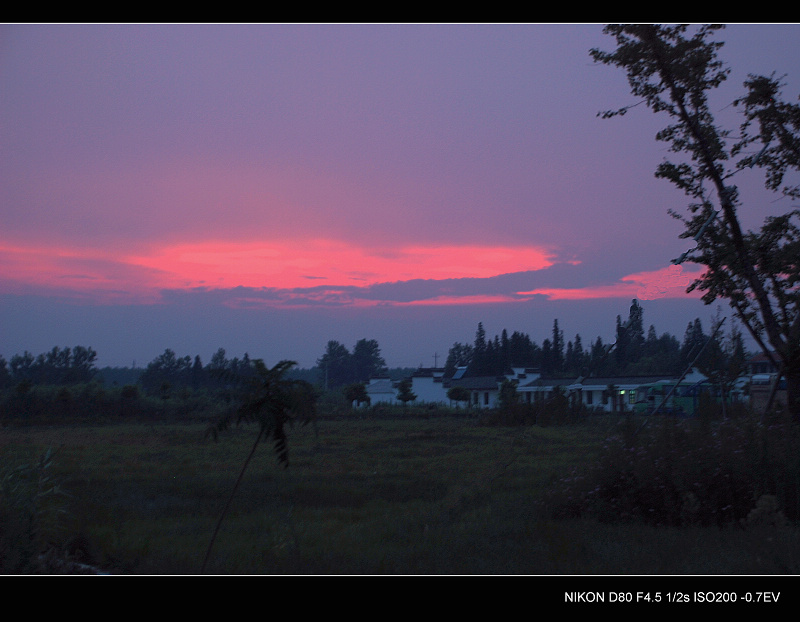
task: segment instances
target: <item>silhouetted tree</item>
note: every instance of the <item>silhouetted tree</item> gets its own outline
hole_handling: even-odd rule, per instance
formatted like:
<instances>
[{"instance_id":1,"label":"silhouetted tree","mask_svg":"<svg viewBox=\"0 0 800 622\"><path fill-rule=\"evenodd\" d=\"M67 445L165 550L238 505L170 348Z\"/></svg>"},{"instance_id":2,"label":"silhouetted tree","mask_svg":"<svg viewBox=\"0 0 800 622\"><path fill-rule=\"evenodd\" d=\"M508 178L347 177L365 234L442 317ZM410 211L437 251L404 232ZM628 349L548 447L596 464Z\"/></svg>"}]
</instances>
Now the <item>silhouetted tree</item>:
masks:
<instances>
[{"instance_id":1,"label":"silhouetted tree","mask_svg":"<svg viewBox=\"0 0 800 622\"><path fill-rule=\"evenodd\" d=\"M681 366L689 365L694 358L701 350L705 346L708 336L704 333L701 320L698 318L688 324L681 349Z\"/></svg>"},{"instance_id":2,"label":"silhouetted tree","mask_svg":"<svg viewBox=\"0 0 800 622\"><path fill-rule=\"evenodd\" d=\"M216 536L233 499L249 463L262 439L272 439L277 459L285 468L289 466L286 427L295 418L303 425L315 421L316 415L315 396L312 385L304 381L286 379L286 373L297 363L288 360L282 361L269 369L262 360L258 359L253 362L254 374L249 388L238 410L237 423L256 422L259 428L252 448L245 460L230 496L222 512L210 541L201 570L201 575L205 571ZM228 429L232 422L232 415L226 415L207 428L206 435L217 439L219 432Z\"/></svg>"},{"instance_id":3,"label":"silhouetted tree","mask_svg":"<svg viewBox=\"0 0 800 622\"><path fill-rule=\"evenodd\" d=\"M449 388L447 392L447 396L449 400L457 402L469 402L471 398L471 392L466 388L459 386L454 386Z\"/></svg>"},{"instance_id":4,"label":"silhouetted tree","mask_svg":"<svg viewBox=\"0 0 800 622\"><path fill-rule=\"evenodd\" d=\"M467 367L472 362L474 350L472 345L468 344L454 343L448 353L444 369L444 377L448 378L452 378L458 367Z\"/></svg>"},{"instance_id":5,"label":"silhouetted tree","mask_svg":"<svg viewBox=\"0 0 800 622\"><path fill-rule=\"evenodd\" d=\"M747 356L744 347L741 331L735 326L731 327L727 335L719 335L718 330L722 322L719 311L712 327L712 334L714 338L708 343L697 361L698 370L709 379L710 383L718 388L720 392L721 401L724 417L731 392L740 376L746 372Z\"/></svg>"},{"instance_id":6,"label":"silhouetted tree","mask_svg":"<svg viewBox=\"0 0 800 622\"><path fill-rule=\"evenodd\" d=\"M554 369L557 373L563 371L564 364L565 350L564 333L559 327L557 319L554 319L552 334L552 339L553 359Z\"/></svg>"},{"instance_id":7,"label":"silhouetted tree","mask_svg":"<svg viewBox=\"0 0 800 622\"><path fill-rule=\"evenodd\" d=\"M150 362L140 377L140 384L149 392L160 392L163 396L168 393L170 389L185 386L190 382L191 372L191 358L187 356L178 358L173 350L167 348L163 353Z\"/></svg>"},{"instance_id":8,"label":"silhouetted tree","mask_svg":"<svg viewBox=\"0 0 800 622\"><path fill-rule=\"evenodd\" d=\"M325 353L317 361L317 365L320 370L321 379L326 390L336 388L352 382L354 377L351 355L347 347L335 340L328 341Z\"/></svg>"},{"instance_id":9,"label":"silhouetted tree","mask_svg":"<svg viewBox=\"0 0 800 622\"><path fill-rule=\"evenodd\" d=\"M348 402L359 406L363 403L370 404L370 398L363 383L354 383L343 387L343 393Z\"/></svg>"},{"instance_id":10,"label":"silhouetted tree","mask_svg":"<svg viewBox=\"0 0 800 622\"><path fill-rule=\"evenodd\" d=\"M787 381L788 409L800 419L800 261L800 210L794 209L781 216L769 216L759 231L744 231L736 211L743 205L737 187L730 181L740 171L757 167L765 172L765 187L785 197L800 198L800 186L784 185L785 174L800 171L800 106L781 101L782 82L773 76L749 75L744 84L746 94L732 103L744 113L738 140L731 141L731 131L718 127L708 102L709 93L727 79L730 72L716 56L723 43L710 39L722 25L697 25L689 37L687 25L630 24L605 26L604 32L615 38L617 47L612 53L591 49L594 60L625 70L632 93L655 112L667 114L673 123L655 135L657 140L669 143L672 151L684 155L679 162L663 161L656 170L657 177L667 179L689 197L688 216L670 212L686 226L682 238L692 238L696 246L674 261L689 261L704 266L702 274L688 289L702 291L705 304L724 297L765 354L781 367ZM762 149L735 160L747 148L755 144ZM630 106L602 114L609 117L626 113Z\"/></svg>"},{"instance_id":11,"label":"silhouetted tree","mask_svg":"<svg viewBox=\"0 0 800 622\"><path fill-rule=\"evenodd\" d=\"M351 356L353 372L353 377L355 382L364 382L373 377L377 377L386 371L386 363L384 359L381 355L379 344L376 340L361 339L355 345Z\"/></svg>"},{"instance_id":12,"label":"silhouetted tree","mask_svg":"<svg viewBox=\"0 0 800 622\"><path fill-rule=\"evenodd\" d=\"M398 390L397 399L401 401L405 407L408 402L416 400L417 396L413 393L412 388L412 382L410 378L404 378L398 385Z\"/></svg>"}]
</instances>

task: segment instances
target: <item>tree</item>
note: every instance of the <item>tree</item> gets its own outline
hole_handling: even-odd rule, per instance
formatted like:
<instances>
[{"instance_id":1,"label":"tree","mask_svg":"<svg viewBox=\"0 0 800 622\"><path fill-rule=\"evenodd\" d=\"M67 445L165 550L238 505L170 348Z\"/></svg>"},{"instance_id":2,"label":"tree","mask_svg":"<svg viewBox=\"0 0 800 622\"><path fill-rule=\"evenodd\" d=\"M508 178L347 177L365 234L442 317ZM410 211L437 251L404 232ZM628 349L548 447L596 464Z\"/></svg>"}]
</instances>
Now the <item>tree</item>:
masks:
<instances>
[{"instance_id":1,"label":"tree","mask_svg":"<svg viewBox=\"0 0 800 622\"><path fill-rule=\"evenodd\" d=\"M191 373L191 380L192 388L196 390L200 387L204 380L203 375L203 367L201 359L199 355L196 355L192 366Z\"/></svg>"},{"instance_id":2,"label":"tree","mask_svg":"<svg viewBox=\"0 0 800 622\"><path fill-rule=\"evenodd\" d=\"M386 363L384 359L381 355L379 344L376 340L361 339L355 345L351 356L354 379L355 382L365 382L374 377L375 377L386 371Z\"/></svg>"},{"instance_id":3,"label":"tree","mask_svg":"<svg viewBox=\"0 0 800 622\"><path fill-rule=\"evenodd\" d=\"M448 399L457 403L460 402L469 402L471 399L471 392L467 389L463 387L459 386L454 386L448 389L447 394Z\"/></svg>"},{"instance_id":4,"label":"tree","mask_svg":"<svg viewBox=\"0 0 800 622\"><path fill-rule=\"evenodd\" d=\"M712 338L698 359L697 364L699 371L708 378L710 382L718 388L720 392L723 416L727 416L726 405L732 391L738 379L746 371L746 355L741 332L735 325L730 329L728 335L721 338L716 336L723 319L718 309L717 316L714 321L712 331Z\"/></svg>"},{"instance_id":5,"label":"tree","mask_svg":"<svg viewBox=\"0 0 800 622\"><path fill-rule=\"evenodd\" d=\"M417 396L413 393L412 388L412 380L409 378L404 378L398 385L398 392L397 399L401 401L405 407L407 402L416 400Z\"/></svg>"},{"instance_id":6,"label":"tree","mask_svg":"<svg viewBox=\"0 0 800 622\"><path fill-rule=\"evenodd\" d=\"M694 358L701 350L705 346L708 336L704 333L701 320L697 317L694 321L689 323L685 332L680 354L681 358L681 364L684 366L689 365Z\"/></svg>"},{"instance_id":7,"label":"tree","mask_svg":"<svg viewBox=\"0 0 800 622\"><path fill-rule=\"evenodd\" d=\"M498 407L502 410L507 409L518 403L520 398L517 388L517 382L505 378L500 385L498 397Z\"/></svg>"},{"instance_id":8,"label":"tree","mask_svg":"<svg viewBox=\"0 0 800 622\"><path fill-rule=\"evenodd\" d=\"M629 318L626 326L626 330L628 334L629 363L635 363L641 357L645 341L643 318L643 310L636 299L633 298L629 313Z\"/></svg>"},{"instance_id":9,"label":"tree","mask_svg":"<svg viewBox=\"0 0 800 622\"><path fill-rule=\"evenodd\" d=\"M794 417L800 419L800 263L800 210L794 209L781 216L768 217L759 231L744 231L736 213L742 204L737 187L730 180L743 170L758 167L765 172L765 188L787 197L800 197L800 186L784 186L785 173L800 171L800 106L780 101L782 82L773 76L750 76L744 83L746 94L732 103L741 108L744 118L737 142L731 140L732 132L717 126L708 101L709 92L726 80L730 72L716 56L723 43L710 39L722 25L698 25L690 37L688 25L666 26L649 24L607 25L603 31L616 39L617 48L612 53L594 49L590 52L595 61L624 69L633 95L640 97L653 112L667 114L672 122L655 136L657 140L669 143L672 152L685 156L679 162L665 161L657 167L656 176L670 181L690 198L689 215L670 213L684 224L683 238L693 238L695 246L674 262L690 261L707 268L689 287L687 291L699 290L706 305L719 298L726 299L739 319L767 356L779 365L787 381L787 406ZM624 114L633 106L601 113L605 118ZM756 154L744 155L744 149L760 142L764 147Z\"/></svg>"},{"instance_id":10,"label":"tree","mask_svg":"<svg viewBox=\"0 0 800 622\"><path fill-rule=\"evenodd\" d=\"M458 367L466 367L472 362L473 354L473 346L469 344L463 344L456 342L449 350L444 369L444 377L448 378L452 378L456 372Z\"/></svg>"},{"instance_id":11,"label":"tree","mask_svg":"<svg viewBox=\"0 0 800 622\"><path fill-rule=\"evenodd\" d=\"M72 355L68 373L65 379L69 381L80 382L86 382L90 381L97 371L95 365L97 354L91 347L75 346L72 351Z\"/></svg>"},{"instance_id":12,"label":"tree","mask_svg":"<svg viewBox=\"0 0 800 622\"><path fill-rule=\"evenodd\" d=\"M489 350L489 345L486 338L486 333L484 328L482 322L479 322L476 333L472 349L472 355L468 372L472 376L478 376L486 374L489 366L488 356Z\"/></svg>"},{"instance_id":13,"label":"tree","mask_svg":"<svg viewBox=\"0 0 800 622\"><path fill-rule=\"evenodd\" d=\"M552 340L551 344L552 348L552 359L553 371L557 373L563 371L564 361L564 337L563 330L559 329L558 321L556 318L553 323L552 334Z\"/></svg>"},{"instance_id":14,"label":"tree","mask_svg":"<svg viewBox=\"0 0 800 622\"><path fill-rule=\"evenodd\" d=\"M317 365L320 370L325 389L340 387L353 381L353 372L351 355L347 347L335 340L328 341L325 353L317 361Z\"/></svg>"},{"instance_id":15,"label":"tree","mask_svg":"<svg viewBox=\"0 0 800 622\"><path fill-rule=\"evenodd\" d=\"M547 337L542 343L541 354L541 374L546 376L555 372L554 357L552 343Z\"/></svg>"},{"instance_id":16,"label":"tree","mask_svg":"<svg viewBox=\"0 0 800 622\"><path fill-rule=\"evenodd\" d=\"M343 393L348 402L359 406L363 403L369 404L371 400L363 383L353 383L343 388Z\"/></svg>"},{"instance_id":17,"label":"tree","mask_svg":"<svg viewBox=\"0 0 800 622\"><path fill-rule=\"evenodd\" d=\"M168 392L170 387L177 387L184 386L190 382L191 375L192 359L188 356L178 358L173 350L167 348L164 353L149 363L147 367L140 377L140 382L147 392L152 392L160 391L164 393L164 386Z\"/></svg>"}]
</instances>

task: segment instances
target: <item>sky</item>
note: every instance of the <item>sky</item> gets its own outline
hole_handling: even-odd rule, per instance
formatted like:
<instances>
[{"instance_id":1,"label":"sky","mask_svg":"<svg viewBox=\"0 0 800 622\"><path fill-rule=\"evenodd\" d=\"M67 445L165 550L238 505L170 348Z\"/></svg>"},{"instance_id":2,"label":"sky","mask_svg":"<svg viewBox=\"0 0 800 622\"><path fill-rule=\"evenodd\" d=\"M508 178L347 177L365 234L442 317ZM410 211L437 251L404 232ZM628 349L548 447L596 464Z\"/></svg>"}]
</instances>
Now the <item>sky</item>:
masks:
<instances>
[{"instance_id":1,"label":"sky","mask_svg":"<svg viewBox=\"0 0 800 622\"><path fill-rule=\"evenodd\" d=\"M519 330L541 344L557 319L566 339L614 341L616 315L626 319L633 297L644 307L644 323L682 339L687 324L698 316L708 328L717 308L684 291L700 268L670 261L691 247L668 210L685 212L687 199L668 182L654 178L655 167L671 154L654 136L668 121L640 105L623 117L603 120L596 113L635 103L621 70L592 62L589 48L614 49L600 24L0 24L0 357L78 345L95 348L100 366L144 366L167 349L207 361L218 348L273 364L286 358L311 368L332 339L351 347L361 338L377 340L389 367L440 366L453 343L472 343L479 321L490 336ZM800 24L733 24L716 36L732 75L711 100L720 123L736 129L740 120L731 104L749 73L786 75L785 99L794 100L800 92ZM765 194L755 172L739 182L746 202L740 217L747 228L790 207Z\"/></svg>"}]
</instances>

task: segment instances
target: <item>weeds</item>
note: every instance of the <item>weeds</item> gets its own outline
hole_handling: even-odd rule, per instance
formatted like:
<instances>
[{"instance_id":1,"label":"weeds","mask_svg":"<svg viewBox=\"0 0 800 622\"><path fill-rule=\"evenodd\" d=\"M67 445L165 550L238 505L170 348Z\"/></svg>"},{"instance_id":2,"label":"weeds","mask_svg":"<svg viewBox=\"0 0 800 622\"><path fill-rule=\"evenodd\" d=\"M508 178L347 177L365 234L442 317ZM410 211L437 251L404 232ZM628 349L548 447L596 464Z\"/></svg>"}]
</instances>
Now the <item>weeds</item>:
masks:
<instances>
[{"instance_id":1,"label":"weeds","mask_svg":"<svg viewBox=\"0 0 800 622\"><path fill-rule=\"evenodd\" d=\"M319 435L305 427L291 433L291 467L285 470L270 451L250 462L217 539L207 572L225 574L652 574L767 574L800 572L800 535L792 506L800 443L795 428L782 419L690 422L657 416L642 428L640 418L592 415L579 423L543 426L482 425L476 416L413 418L403 415L374 417L365 409L365 417L320 421ZM167 574L197 573L220 511L253 444L254 429L231 427L224 443L199 443L206 425L199 423L83 426L7 427L0 437L0 450L12 465L63 442L50 476L69 488L71 519L80 516L84 544L103 568L122 573ZM41 540L67 542L69 524L61 536Z\"/></svg>"},{"instance_id":2,"label":"weeds","mask_svg":"<svg viewBox=\"0 0 800 622\"><path fill-rule=\"evenodd\" d=\"M663 526L747 525L768 520L775 522L779 516L792 521L800 520L798 501L800 494L800 432L796 423L777 413L767 422L748 417L728 421L689 420L661 417L644 426L631 416L621 421L616 431L605 439L598 461L587 468L575 469L560 480L549 500L554 515L564 517L593 517L606 522L639 522Z\"/></svg>"},{"instance_id":3,"label":"weeds","mask_svg":"<svg viewBox=\"0 0 800 622\"><path fill-rule=\"evenodd\" d=\"M54 555L56 539L63 525L62 519L67 512L65 505L66 494L51 475L51 469L55 453L49 448L34 464L25 464L5 470L0 477L0 572L12 574L41 572Z\"/></svg>"}]
</instances>

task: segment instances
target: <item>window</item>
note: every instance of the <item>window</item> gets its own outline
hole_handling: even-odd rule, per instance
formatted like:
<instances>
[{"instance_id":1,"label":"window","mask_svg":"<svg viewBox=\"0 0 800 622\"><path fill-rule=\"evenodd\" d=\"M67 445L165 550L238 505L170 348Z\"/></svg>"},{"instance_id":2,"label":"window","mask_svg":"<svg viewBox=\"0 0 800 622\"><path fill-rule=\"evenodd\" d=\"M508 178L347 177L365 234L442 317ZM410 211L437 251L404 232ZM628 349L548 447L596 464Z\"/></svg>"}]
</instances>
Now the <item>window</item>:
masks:
<instances>
[{"instance_id":1,"label":"window","mask_svg":"<svg viewBox=\"0 0 800 622\"><path fill-rule=\"evenodd\" d=\"M593 392L591 391L585 391L586 398L585 399L585 403L590 406L593 402Z\"/></svg>"}]
</instances>

